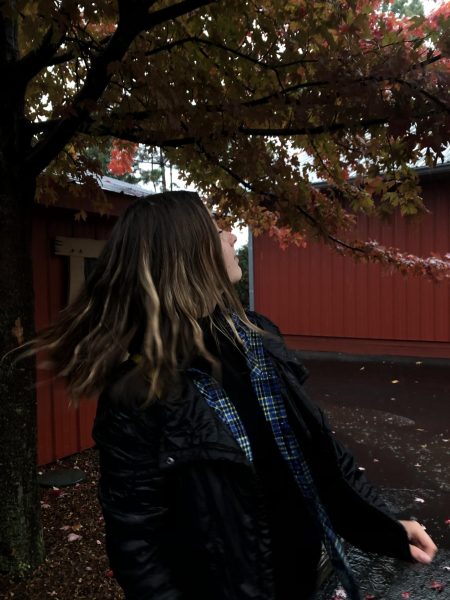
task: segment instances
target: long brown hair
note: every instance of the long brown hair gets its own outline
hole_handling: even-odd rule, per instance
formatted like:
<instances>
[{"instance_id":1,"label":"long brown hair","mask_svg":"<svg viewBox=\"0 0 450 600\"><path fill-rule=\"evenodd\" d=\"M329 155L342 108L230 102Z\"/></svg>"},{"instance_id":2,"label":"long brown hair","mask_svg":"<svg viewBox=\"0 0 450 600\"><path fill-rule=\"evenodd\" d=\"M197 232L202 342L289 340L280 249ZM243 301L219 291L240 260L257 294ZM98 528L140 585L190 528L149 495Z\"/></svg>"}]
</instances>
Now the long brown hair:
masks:
<instances>
[{"instance_id":1,"label":"long brown hair","mask_svg":"<svg viewBox=\"0 0 450 600\"><path fill-rule=\"evenodd\" d=\"M137 368L142 371L149 383L148 401L161 396L171 382L176 381L181 368L196 354L202 355L214 366L215 361L206 348L199 319L209 315L211 327L218 327L217 314L228 322L237 344L241 342L229 315L234 312L246 326L258 330L248 319L226 271L218 234L207 208L195 192L177 191L151 195L134 201L119 218L111 235L78 297L62 312L58 321L46 328L31 344L30 353L43 350L54 373L66 379L68 389L74 401L81 396L91 396L104 388L115 369L127 356L131 345L141 358Z\"/></svg>"}]
</instances>

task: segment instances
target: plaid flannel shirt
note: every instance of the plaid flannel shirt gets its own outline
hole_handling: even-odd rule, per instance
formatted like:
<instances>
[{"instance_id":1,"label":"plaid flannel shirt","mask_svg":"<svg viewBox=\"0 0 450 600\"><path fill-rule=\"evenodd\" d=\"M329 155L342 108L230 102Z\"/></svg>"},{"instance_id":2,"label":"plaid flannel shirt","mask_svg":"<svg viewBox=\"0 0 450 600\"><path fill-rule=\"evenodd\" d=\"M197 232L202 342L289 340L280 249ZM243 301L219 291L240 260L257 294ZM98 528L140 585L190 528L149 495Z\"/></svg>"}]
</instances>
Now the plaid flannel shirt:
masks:
<instances>
[{"instance_id":1,"label":"plaid flannel shirt","mask_svg":"<svg viewBox=\"0 0 450 600\"><path fill-rule=\"evenodd\" d=\"M333 528L316 490L310 470L287 418L286 408L281 393L281 384L275 369L263 346L261 335L244 325L236 315L232 315L232 319L243 345L252 387L264 414L265 419L269 422L278 448L283 458L287 463L313 517L316 521L322 534L323 542L334 568L348 595L349 600L360 600L360 594L340 541ZM187 370L200 394L228 427L249 461L253 462L252 449L243 424L235 407L223 388L212 376L197 369L191 368Z\"/></svg>"}]
</instances>

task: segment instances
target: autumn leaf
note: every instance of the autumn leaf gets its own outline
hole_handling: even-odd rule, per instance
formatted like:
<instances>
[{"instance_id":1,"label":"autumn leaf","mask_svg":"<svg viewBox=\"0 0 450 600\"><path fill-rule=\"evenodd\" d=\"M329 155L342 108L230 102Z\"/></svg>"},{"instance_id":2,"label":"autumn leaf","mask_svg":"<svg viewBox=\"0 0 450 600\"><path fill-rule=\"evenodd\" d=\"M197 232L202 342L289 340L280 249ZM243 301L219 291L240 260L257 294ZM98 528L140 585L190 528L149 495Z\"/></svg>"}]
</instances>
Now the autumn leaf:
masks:
<instances>
[{"instance_id":1,"label":"autumn leaf","mask_svg":"<svg viewBox=\"0 0 450 600\"><path fill-rule=\"evenodd\" d=\"M111 173L118 176L123 175L132 171L133 162L136 149L136 144L131 144L118 141L120 140L115 140L112 149L110 162L108 164L108 168Z\"/></svg>"},{"instance_id":2,"label":"autumn leaf","mask_svg":"<svg viewBox=\"0 0 450 600\"><path fill-rule=\"evenodd\" d=\"M14 325L11 332L13 336L16 340L18 345L22 345L24 342L24 332L21 321L20 317L15 320Z\"/></svg>"},{"instance_id":3,"label":"autumn leaf","mask_svg":"<svg viewBox=\"0 0 450 600\"><path fill-rule=\"evenodd\" d=\"M432 581L429 586L429 588L437 591L440 592L444 589L445 585L443 582L436 581Z\"/></svg>"}]
</instances>

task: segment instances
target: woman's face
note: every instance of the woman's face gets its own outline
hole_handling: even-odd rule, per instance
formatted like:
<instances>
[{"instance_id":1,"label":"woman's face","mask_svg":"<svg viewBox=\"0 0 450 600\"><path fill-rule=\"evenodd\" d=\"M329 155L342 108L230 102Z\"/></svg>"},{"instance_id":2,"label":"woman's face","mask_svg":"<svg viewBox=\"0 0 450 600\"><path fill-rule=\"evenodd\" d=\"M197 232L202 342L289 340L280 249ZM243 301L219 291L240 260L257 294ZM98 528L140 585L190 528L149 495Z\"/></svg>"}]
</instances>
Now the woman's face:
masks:
<instances>
[{"instance_id":1,"label":"woman's face","mask_svg":"<svg viewBox=\"0 0 450 600\"><path fill-rule=\"evenodd\" d=\"M235 253L234 245L235 245L237 239L235 235L230 231L220 229L215 222L221 243L224 261L228 275L232 284L236 283L242 278L242 271L239 265L238 259Z\"/></svg>"}]
</instances>

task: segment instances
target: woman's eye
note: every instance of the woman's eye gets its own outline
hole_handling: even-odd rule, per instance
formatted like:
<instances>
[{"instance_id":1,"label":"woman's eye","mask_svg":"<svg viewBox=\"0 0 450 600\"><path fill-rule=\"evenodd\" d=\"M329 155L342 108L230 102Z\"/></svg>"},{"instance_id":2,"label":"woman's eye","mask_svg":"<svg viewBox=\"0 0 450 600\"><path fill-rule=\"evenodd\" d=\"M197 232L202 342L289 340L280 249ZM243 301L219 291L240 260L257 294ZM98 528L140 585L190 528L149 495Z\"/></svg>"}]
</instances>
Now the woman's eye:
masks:
<instances>
[{"instance_id":1,"label":"woman's eye","mask_svg":"<svg viewBox=\"0 0 450 600\"><path fill-rule=\"evenodd\" d=\"M222 232L223 234L223 230L218 230L218 231L219 236Z\"/></svg>"}]
</instances>

